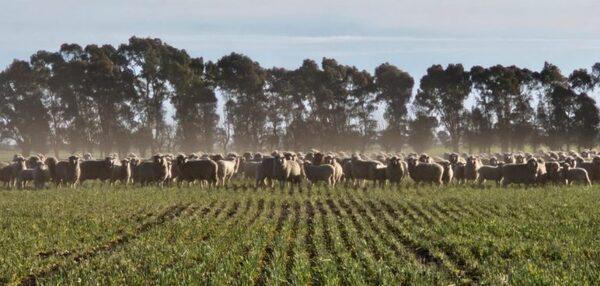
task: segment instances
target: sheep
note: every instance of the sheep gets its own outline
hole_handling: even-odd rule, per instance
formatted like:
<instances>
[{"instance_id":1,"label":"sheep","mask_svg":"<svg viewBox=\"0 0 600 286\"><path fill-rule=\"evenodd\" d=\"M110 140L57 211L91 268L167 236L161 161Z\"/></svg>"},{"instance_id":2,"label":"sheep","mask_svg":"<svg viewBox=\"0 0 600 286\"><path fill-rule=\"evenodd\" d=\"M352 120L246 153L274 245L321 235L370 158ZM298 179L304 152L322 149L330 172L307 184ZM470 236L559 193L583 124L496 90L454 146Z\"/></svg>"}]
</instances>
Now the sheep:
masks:
<instances>
[{"instance_id":1,"label":"sheep","mask_svg":"<svg viewBox=\"0 0 600 286\"><path fill-rule=\"evenodd\" d=\"M279 181L281 189L285 186L286 182L289 182L293 185L300 185L302 178L304 175L303 169L293 156L289 155L280 156L276 157L273 163L273 177Z\"/></svg>"},{"instance_id":2,"label":"sheep","mask_svg":"<svg viewBox=\"0 0 600 286\"><path fill-rule=\"evenodd\" d=\"M554 183L554 184L565 183L565 181L562 175L560 163L553 161L551 162L547 162L544 164L546 169L546 173L540 176L538 180L541 184Z\"/></svg>"},{"instance_id":3,"label":"sheep","mask_svg":"<svg viewBox=\"0 0 600 286\"><path fill-rule=\"evenodd\" d=\"M375 171L379 165L383 165L379 161L362 160L356 155L352 157L351 164L351 170L353 178L359 185L363 185L365 180L375 180Z\"/></svg>"},{"instance_id":4,"label":"sheep","mask_svg":"<svg viewBox=\"0 0 600 286\"><path fill-rule=\"evenodd\" d=\"M245 161L240 167L241 171L245 179L255 179L256 177L257 172L259 165L260 167L261 162L249 161Z\"/></svg>"},{"instance_id":5,"label":"sheep","mask_svg":"<svg viewBox=\"0 0 600 286\"><path fill-rule=\"evenodd\" d=\"M343 174L342 177L346 182L350 182L354 180L354 178L352 174L352 165L351 158L345 158L343 159L342 159L340 164L342 167Z\"/></svg>"},{"instance_id":6,"label":"sheep","mask_svg":"<svg viewBox=\"0 0 600 286\"><path fill-rule=\"evenodd\" d=\"M78 156L72 154L67 161L58 161L53 157L48 157L45 161L45 163L48 167L50 177L55 184L59 185L63 183L73 187L77 185L79 182L81 174L81 162Z\"/></svg>"},{"instance_id":7,"label":"sheep","mask_svg":"<svg viewBox=\"0 0 600 286\"><path fill-rule=\"evenodd\" d=\"M567 163L572 168L578 167L577 164L577 159L576 161L574 157L573 157L569 156L564 158L563 163Z\"/></svg>"},{"instance_id":8,"label":"sheep","mask_svg":"<svg viewBox=\"0 0 600 286\"><path fill-rule=\"evenodd\" d=\"M515 157L511 154L504 154L504 163L507 164L515 164L516 160L515 162Z\"/></svg>"},{"instance_id":9,"label":"sheep","mask_svg":"<svg viewBox=\"0 0 600 286\"><path fill-rule=\"evenodd\" d=\"M388 167L385 165L379 164L381 165L377 165L374 171L374 176L373 181L374 179L374 185L377 184L380 188L384 188L387 179L387 175L388 171L387 172Z\"/></svg>"},{"instance_id":10,"label":"sheep","mask_svg":"<svg viewBox=\"0 0 600 286\"><path fill-rule=\"evenodd\" d=\"M592 186L587 172L585 169L577 167L573 168L567 163L563 163L562 172L561 170L562 175L565 180L567 185L570 185L571 183L576 181L588 186Z\"/></svg>"},{"instance_id":11,"label":"sheep","mask_svg":"<svg viewBox=\"0 0 600 286\"><path fill-rule=\"evenodd\" d=\"M102 160L85 160L80 163L80 167L81 171L80 180L81 184L87 180L98 180L103 181L111 179L111 169L114 164L114 158L109 156Z\"/></svg>"},{"instance_id":12,"label":"sheep","mask_svg":"<svg viewBox=\"0 0 600 286\"><path fill-rule=\"evenodd\" d=\"M454 177L454 173L451 162L446 160L442 160L437 162L439 164L443 167L442 183L446 185L451 183Z\"/></svg>"},{"instance_id":13,"label":"sheep","mask_svg":"<svg viewBox=\"0 0 600 286\"><path fill-rule=\"evenodd\" d=\"M35 170L33 169L28 169L27 166L27 160L22 157L18 157L20 158L16 158L15 167L16 177L15 175L16 180L16 184L19 189L22 189L28 181L33 181L34 179Z\"/></svg>"},{"instance_id":14,"label":"sheep","mask_svg":"<svg viewBox=\"0 0 600 286\"><path fill-rule=\"evenodd\" d=\"M86 161L89 161L94 160L94 159L91 153L87 153L83 155L83 159Z\"/></svg>"},{"instance_id":15,"label":"sheep","mask_svg":"<svg viewBox=\"0 0 600 286\"><path fill-rule=\"evenodd\" d=\"M159 154L153 156L151 161L148 161L136 163L134 170L133 175L134 182L139 182L143 186L153 182L161 186L167 180L169 173L169 164L167 158Z\"/></svg>"},{"instance_id":16,"label":"sheep","mask_svg":"<svg viewBox=\"0 0 600 286\"><path fill-rule=\"evenodd\" d=\"M229 156L232 157L228 159L224 159L217 161L218 167L218 179L221 185L221 186L225 186L229 181L238 171L240 160L241 159L235 156Z\"/></svg>"},{"instance_id":17,"label":"sheep","mask_svg":"<svg viewBox=\"0 0 600 286\"><path fill-rule=\"evenodd\" d=\"M314 153L312 160L312 164L317 165L319 165L323 163L324 159L325 156L322 153L318 152L316 153Z\"/></svg>"},{"instance_id":18,"label":"sheep","mask_svg":"<svg viewBox=\"0 0 600 286\"><path fill-rule=\"evenodd\" d=\"M0 182L2 182L5 187L11 187L11 184L13 180L12 173L13 175L13 165L0 162Z\"/></svg>"},{"instance_id":19,"label":"sheep","mask_svg":"<svg viewBox=\"0 0 600 286\"><path fill-rule=\"evenodd\" d=\"M417 159L412 157L407 158L409 175L414 182L419 183L423 182L428 183L432 183L438 185L442 185L443 167L436 163L420 163Z\"/></svg>"},{"instance_id":20,"label":"sheep","mask_svg":"<svg viewBox=\"0 0 600 286\"><path fill-rule=\"evenodd\" d=\"M460 163L466 163L464 159L465 158L460 157L457 153L453 153L448 155L448 159L451 163L453 167L454 167Z\"/></svg>"},{"instance_id":21,"label":"sheep","mask_svg":"<svg viewBox=\"0 0 600 286\"><path fill-rule=\"evenodd\" d=\"M218 163L210 159L190 160L181 154L175 159L174 164L174 168L177 178L177 182L179 186L182 182L186 181L190 183L197 180L202 181L206 181L209 187L212 186L216 186L218 182Z\"/></svg>"},{"instance_id":22,"label":"sheep","mask_svg":"<svg viewBox=\"0 0 600 286\"><path fill-rule=\"evenodd\" d=\"M35 168L33 170L33 179L34 185L36 189L41 189L45 188L45 184L50 178L49 170L48 169L46 165L42 161L38 161L36 164Z\"/></svg>"},{"instance_id":23,"label":"sheep","mask_svg":"<svg viewBox=\"0 0 600 286\"><path fill-rule=\"evenodd\" d=\"M482 166L477 170L478 174L478 178L477 181L479 185L483 185L486 180L496 181L496 186L499 186L502 179L502 170L504 163L505 162L500 162L494 166L490 165L486 165Z\"/></svg>"},{"instance_id":24,"label":"sheep","mask_svg":"<svg viewBox=\"0 0 600 286\"><path fill-rule=\"evenodd\" d=\"M454 180L458 182L459 183L463 183L465 180L465 169L466 167L464 162L458 162L458 163L451 165L454 167L452 168L453 172Z\"/></svg>"},{"instance_id":25,"label":"sheep","mask_svg":"<svg viewBox=\"0 0 600 286\"><path fill-rule=\"evenodd\" d=\"M272 188L273 184L273 180L275 179L274 174L274 161L277 159L274 157L264 157L261 162L257 167L256 174L256 186L266 185Z\"/></svg>"},{"instance_id":26,"label":"sheep","mask_svg":"<svg viewBox=\"0 0 600 286\"><path fill-rule=\"evenodd\" d=\"M41 161L41 158L37 155L31 155L26 161L26 166L28 169L32 169L36 168L38 164L37 163Z\"/></svg>"},{"instance_id":27,"label":"sheep","mask_svg":"<svg viewBox=\"0 0 600 286\"><path fill-rule=\"evenodd\" d=\"M341 181L342 178L344 174L344 171L342 165L337 161L333 155L329 155L325 156L324 161L325 164L329 164L333 166L335 170L334 177L334 184L340 181Z\"/></svg>"},{"instance_id":28,"label":"sheep","mask_svg":"<svg viewBox=\"0 0 600 286\"><path fill-rule=\"evenodd\" d=\"M390 183L391 184L399 185L402 181L407 175L408 170L406 163L396 156L392 156L392 157L387 159L386 164L387 162L386 176Z\"/></svg>"},{"instance_id":29,"label":"sheep","mask_svg":"<svg viewBox=\"0 0 600 286\"><path fill-rule=\"evenodd\" d=\"M316 165L309 162L303 162L304 173L306 174L306 177L311 184L321 181L326 182L330 186L335 186L335 173L336 173L334 165L326 164Z\"/></svg>"},{"instance_id":30,"label":"sheep","mask_svg":"<svg viewBox=\"0 0 600 286\"><path fill-rule=\"evenodd\" d=\"M478 174L477 170L481 167L481 163L478 158L477 158L473 156L469 156L466 161L465 167L464 170L464 179L467 181L473 181L477 180Z\"/></svg>"},{"instance_id":31,"label":"sheep","mask_svg":"<svg viewBox=\"0 0 600 286\"><path fill-rule=\"evenodd\" d=\"M524 164L525 162L525 158L523 154L518 154L513 158L515 159L515 163L518 164Z\"/></svg>"},{"instance_id":32,"label":"sheep","mask_svg":"<svg viewBox=\"0 0 600 286\"><path fill-rule=\"evenodd\" d=\"M252 161L252 153L250 152L245 152L242 156L242 157L246 163L247 162Z\"/></svg>"},{"instance_id":33,"label":"sheep","mask_svg":"<svg viewBox=\"0 0 600 286\"><path fill-rule=\"evenodd\" d=\"M114 182L119 181L125 185L129 184L131 180L132 176L131 159L127 158L120 160L120 165L116 165L116 164L111 167L111 184L116 183Z\"/></svg>"},{"instance_id":34,"label":"sheep","mask_svg":"<svg viewBox=\"0 0 600 286\"><path fill-rule=\"evenodd\" d=\"M504 187L506 187L511 184L524 184L527 186L536 183L538 174L538 164L537 160L532 158L528 160L526 164L505 164L502 168L502 177L503 175L502 183Z\"/></svg>"},{"instance_id":35,"label":"sheep","mask_svg":"<svg viewBox=\"0 0 600 286\"><path fill-rule=\"evenodd\" d=\"M593 157L591 162L584 161L584 159L580 157L577 158L577 166L586 170L591 181L600 181L600 157L594 156L596 157Z\"/></svg>"},{"instance_id":36,"label":"sheep","mask_svg":"<svg viewBox=\"0 0 600 286\"><path fill-rule=\"evenodd\" d=\"M429 155L425 153L424 153L419 156L419 162L422 163L433 163L433 161Z\"/></svg>"},{"instance_id":37,"label":"sheep","mask_svg":"<svg viewBox=\"0 0 600 286\"><path fill-rule=\"evenodd\" d=\"M207 157L216 162L220 160L223 160L225 157L223 155L219 154L212 154Z\"/></svg>"}]
</instances>

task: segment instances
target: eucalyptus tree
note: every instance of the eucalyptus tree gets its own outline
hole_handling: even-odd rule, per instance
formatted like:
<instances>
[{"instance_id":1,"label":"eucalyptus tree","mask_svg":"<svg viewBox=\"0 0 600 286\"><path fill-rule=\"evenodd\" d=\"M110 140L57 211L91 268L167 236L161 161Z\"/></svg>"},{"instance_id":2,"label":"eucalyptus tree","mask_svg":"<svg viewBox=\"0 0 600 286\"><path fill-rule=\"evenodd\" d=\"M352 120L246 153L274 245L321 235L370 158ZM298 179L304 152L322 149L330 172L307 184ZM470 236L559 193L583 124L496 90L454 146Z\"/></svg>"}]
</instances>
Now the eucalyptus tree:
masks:
<instances>
[{"instance_id":1,"label":"eucalyptus tree","mask_svg":"<svg viewBox=\"0 0 600 286\"><path fill-rule=\"evenodd\" d=\"M589 148L594 148L598 135L600 120L600 116L598 108L594 99L587 94L594 90L596 84L593 73L588 73L587 69L579 69L572 72L568 79L570 87L576 94L573 103L574 107L573 122L573 133L575 141L578 147ZM591 72L594 72L593 67Z\"/></svg>"},{"instance_id":2,"label":"eucalyptus tree","mask_svg":"<svg viewBox=\"0 0 600 286\"><path fill-rule=\"evenodd\" d=\"M420 111L417 111L414 119L408 122L409 131L408 142L414 151L418 153L421 153L426 151L433 146L435 137L435 130L437 126L437 119Z\"/></svg>"},{"instance_id":3,"label":"eucalyptus tree","mask_svg":"<svg viewBox=\"0 0 600 286\"><path fill-rule=\"evenodd\" d=\"M533 109L531 106L532 97L530 92L533 79L533 75L529 70L523 69L513 66L506 67L498 65L487 68L479 66L475 66L470 71L473 87L477 92L476 102L481 111L489 118L493 118L494 122L494 128L502 150L507 152L512 145L513 148L521 148L526 142L527 136L531 133L533 124Z\"/></svg>"},{"instance_id":4,"label":"eucalyptus tree","mask_svg":"<svg viewBox=\"0 0 600 286\"><path fill-rule=\"evenodd\" d=\"M383 63L375 69L375 83L377 95L377 100L385 104L384 118L387 124L381 135L380 140L381 145L387 150L394 149L400 151L405 143L408 136L408 110L407 106L410 101L414 84L414 80L408 73L401 70L395 66L388 63Z\"/></svg>"},{"instance_id":5,"label":"eucalyptus tree","mask_svg":"<svg viewBox=\"0 0 600 286\"><path fill-rule=\"evenodd\" d=\"M15 60L0 75L0 140L5 141L14 142L21 151L23 155L27 156L33 151L42 152L46 152L49 133L49 128L48 123L50 118L46 107L43 101L43 90L40 86L40 79L35 71L28 62Z\"/></svg>"},{"instance_id":6,"label":"eucalyptus tree","mask_svg":"<svg viewBox=\"0 0 600 286\"><path fill-rule=\"evenodd\" d=\"M136 119L140 124L139 128L135 130L135 139L141 154L144 155L149 149L153 154L160 149L161 141L167 134L168 128L165 118L165 101L171 97L172 87L169 81L169 71L165 66L170 60L167 50L168 46L159 39L155 38L145 38L131 37L127 44L122 44L119 48L119 53L124 57L128 64L128 68L133 72L135 97L135 115Z\"/></svg>"},{"instance_id":7,"label":"eucalyptus tree","mask_svg":"<svg viewBox=\"0 0 600 286\"><path fill-rule=\"evenodd\" d=\"M449 64L445 70L441 65L434 65L427 69L427 73L421 78L420 87L417 93L414 104L418 111L435 115L450 137L449 147L454 151L459 151L462 133L466 123L462 115L464 114L464 103L471 91L471 84L469 72L465 71L461 64Z\"/></svg>"},{"instance_id":8,"label":"eucalyptus tree","mask_svg":"<svg viewBox=\"0 0 600 286\"><path fill-rule=\"evenodd\" d=\"M235 53L223 57L216 63L215 76L219 90L223 93L225 100L225 120L232 126L233 132L233 141L237 150L257 149L261 149L265 135L265 127L267 118L266 114L267 108L266 96L264 91L266 76L265 70L256 62L244 55Z\"/></svg>"}]
</instances>

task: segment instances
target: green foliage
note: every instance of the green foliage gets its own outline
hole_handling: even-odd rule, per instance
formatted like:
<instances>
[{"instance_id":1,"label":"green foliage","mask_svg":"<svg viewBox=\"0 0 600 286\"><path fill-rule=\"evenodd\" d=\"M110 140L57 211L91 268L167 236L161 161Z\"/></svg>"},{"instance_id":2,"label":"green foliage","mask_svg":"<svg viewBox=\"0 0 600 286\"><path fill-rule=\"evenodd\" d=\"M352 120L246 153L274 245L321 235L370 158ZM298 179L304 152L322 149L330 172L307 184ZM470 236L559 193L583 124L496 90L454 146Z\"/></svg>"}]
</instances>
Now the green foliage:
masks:
<instances>
[{"instance_id":1,"label":"green foliage","mask_svg":"<svg viewBox=\"0 0 600 286\"><path fill-rule=\"evenodd\" d=\"M600 228L599 194L596 189L581 187L519 188L502 189L491 187L452 186L442 189L426 186L402 185L400 189L357 189L316 187L311 189L254 189L249 182L237 180L232 188L207 190L196 187L174 188L107 186L88 184L80 190L52 189L37 191L0 191L0 215L3 234L0 238L0 284L40 283L45 284L219 284L302 285L306 284L383 285L498 284L523 285L553 284L566 285L592 285L600 282L600 273L597 266L600 249L597 234Z\"/></svg>"}]
</instances>

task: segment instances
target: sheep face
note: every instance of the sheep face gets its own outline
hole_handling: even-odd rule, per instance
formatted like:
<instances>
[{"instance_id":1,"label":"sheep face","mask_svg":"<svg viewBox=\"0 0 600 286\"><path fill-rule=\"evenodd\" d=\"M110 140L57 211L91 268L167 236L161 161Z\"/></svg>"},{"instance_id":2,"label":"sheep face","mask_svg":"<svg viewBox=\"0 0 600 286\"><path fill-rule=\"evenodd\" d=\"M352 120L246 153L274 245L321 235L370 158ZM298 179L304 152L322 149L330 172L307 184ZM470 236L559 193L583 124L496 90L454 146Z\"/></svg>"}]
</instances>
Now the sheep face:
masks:
<instances>
[{"instance_id":1,"label":"sheep face","mask_svg":"<svg viewBox=\"0 0 600 286\"><path fill-rule=\"evenodd\" d=\"M406 159L407 163L409 167L413 167L417 165L418 161L417 163L417 158L413 157L410 157Z\"/></svg>"},{"instance_id":2,"label":"sheep face","mask_svg":"<svg viewBox=\"0 0 600 286\"><path fill-rule=\"evenodd\" d=\"M547 165L547 172L551 174L555 174L559 172L560 166L557 162L552 162L548 164Z\"/></svg>"},{"instance_id":3,"label":"sheep face","mask_svg":"<svg viewBox=\"0 0 600 286\"><path fill-rule=\"evenodd\" d=\"M312 161L314 165L319 165L323 163L324 159L324 155L321 153L319 152L314 154Z\"/></svg>"},{"instance_id":4,"label":"sheep face","mask_svg":"<svg viewBox=\"0 0 600 286\"><path fill-rule=\"evenodd\" d=\"M527 166L528 170L532 172L533 173L537 173L538 168L538 164L537 160L533 159L531 159L527 161Z\"/></svg>"},{"instance_id":5,"label":"sheep face","mask_svg":"<svg viewBox=\"0 0 600 286\"><path fill-rule=\"evenodd\" d=\"M430 163L431 161L431 159L429 155L425 154L421 154L419 158L419 162L424 163Z\"/></svg>"},{"instance_id":6,"label":"sheep face","mask_svg":"<svg viewBox=\"0 0 600 286\"><path fill-rule=\"evenodd\" d=\"M335 159L332 155L328 155L324 157L323 161L325 164L329 164L333 165L335 161Z\"/></svg>"}]
</instances>

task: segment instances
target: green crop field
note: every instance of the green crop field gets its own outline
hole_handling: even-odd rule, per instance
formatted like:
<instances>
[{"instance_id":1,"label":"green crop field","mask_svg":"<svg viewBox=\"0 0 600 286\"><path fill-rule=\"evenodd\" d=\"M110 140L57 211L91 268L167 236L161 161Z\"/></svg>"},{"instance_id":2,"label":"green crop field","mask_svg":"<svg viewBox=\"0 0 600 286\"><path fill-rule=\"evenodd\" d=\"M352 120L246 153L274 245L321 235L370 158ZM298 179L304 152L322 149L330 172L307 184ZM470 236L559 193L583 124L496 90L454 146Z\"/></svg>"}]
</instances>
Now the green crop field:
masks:
<instances>
[{"instance_id":1,"label":"green crop field","mask_svg":"<svg viewBox=\"0 0 600 286\"><path fill-rule=\"evenodd\" d=\"M257 189L237 180L232 188L224 189L135 187L89 185L79 189L49 189L41 191L0 190L0 284L19 285L49 284L146 285L154 284L219 285L307 285L358 285L369 284L392 285L406 284L415 285L481 284L504 285L598 285L600 281L600 189L579 187L487 189L465 187L433 188L404 186L400 189L349 189L345 188Z\"/></svg>"}]
</instances>

